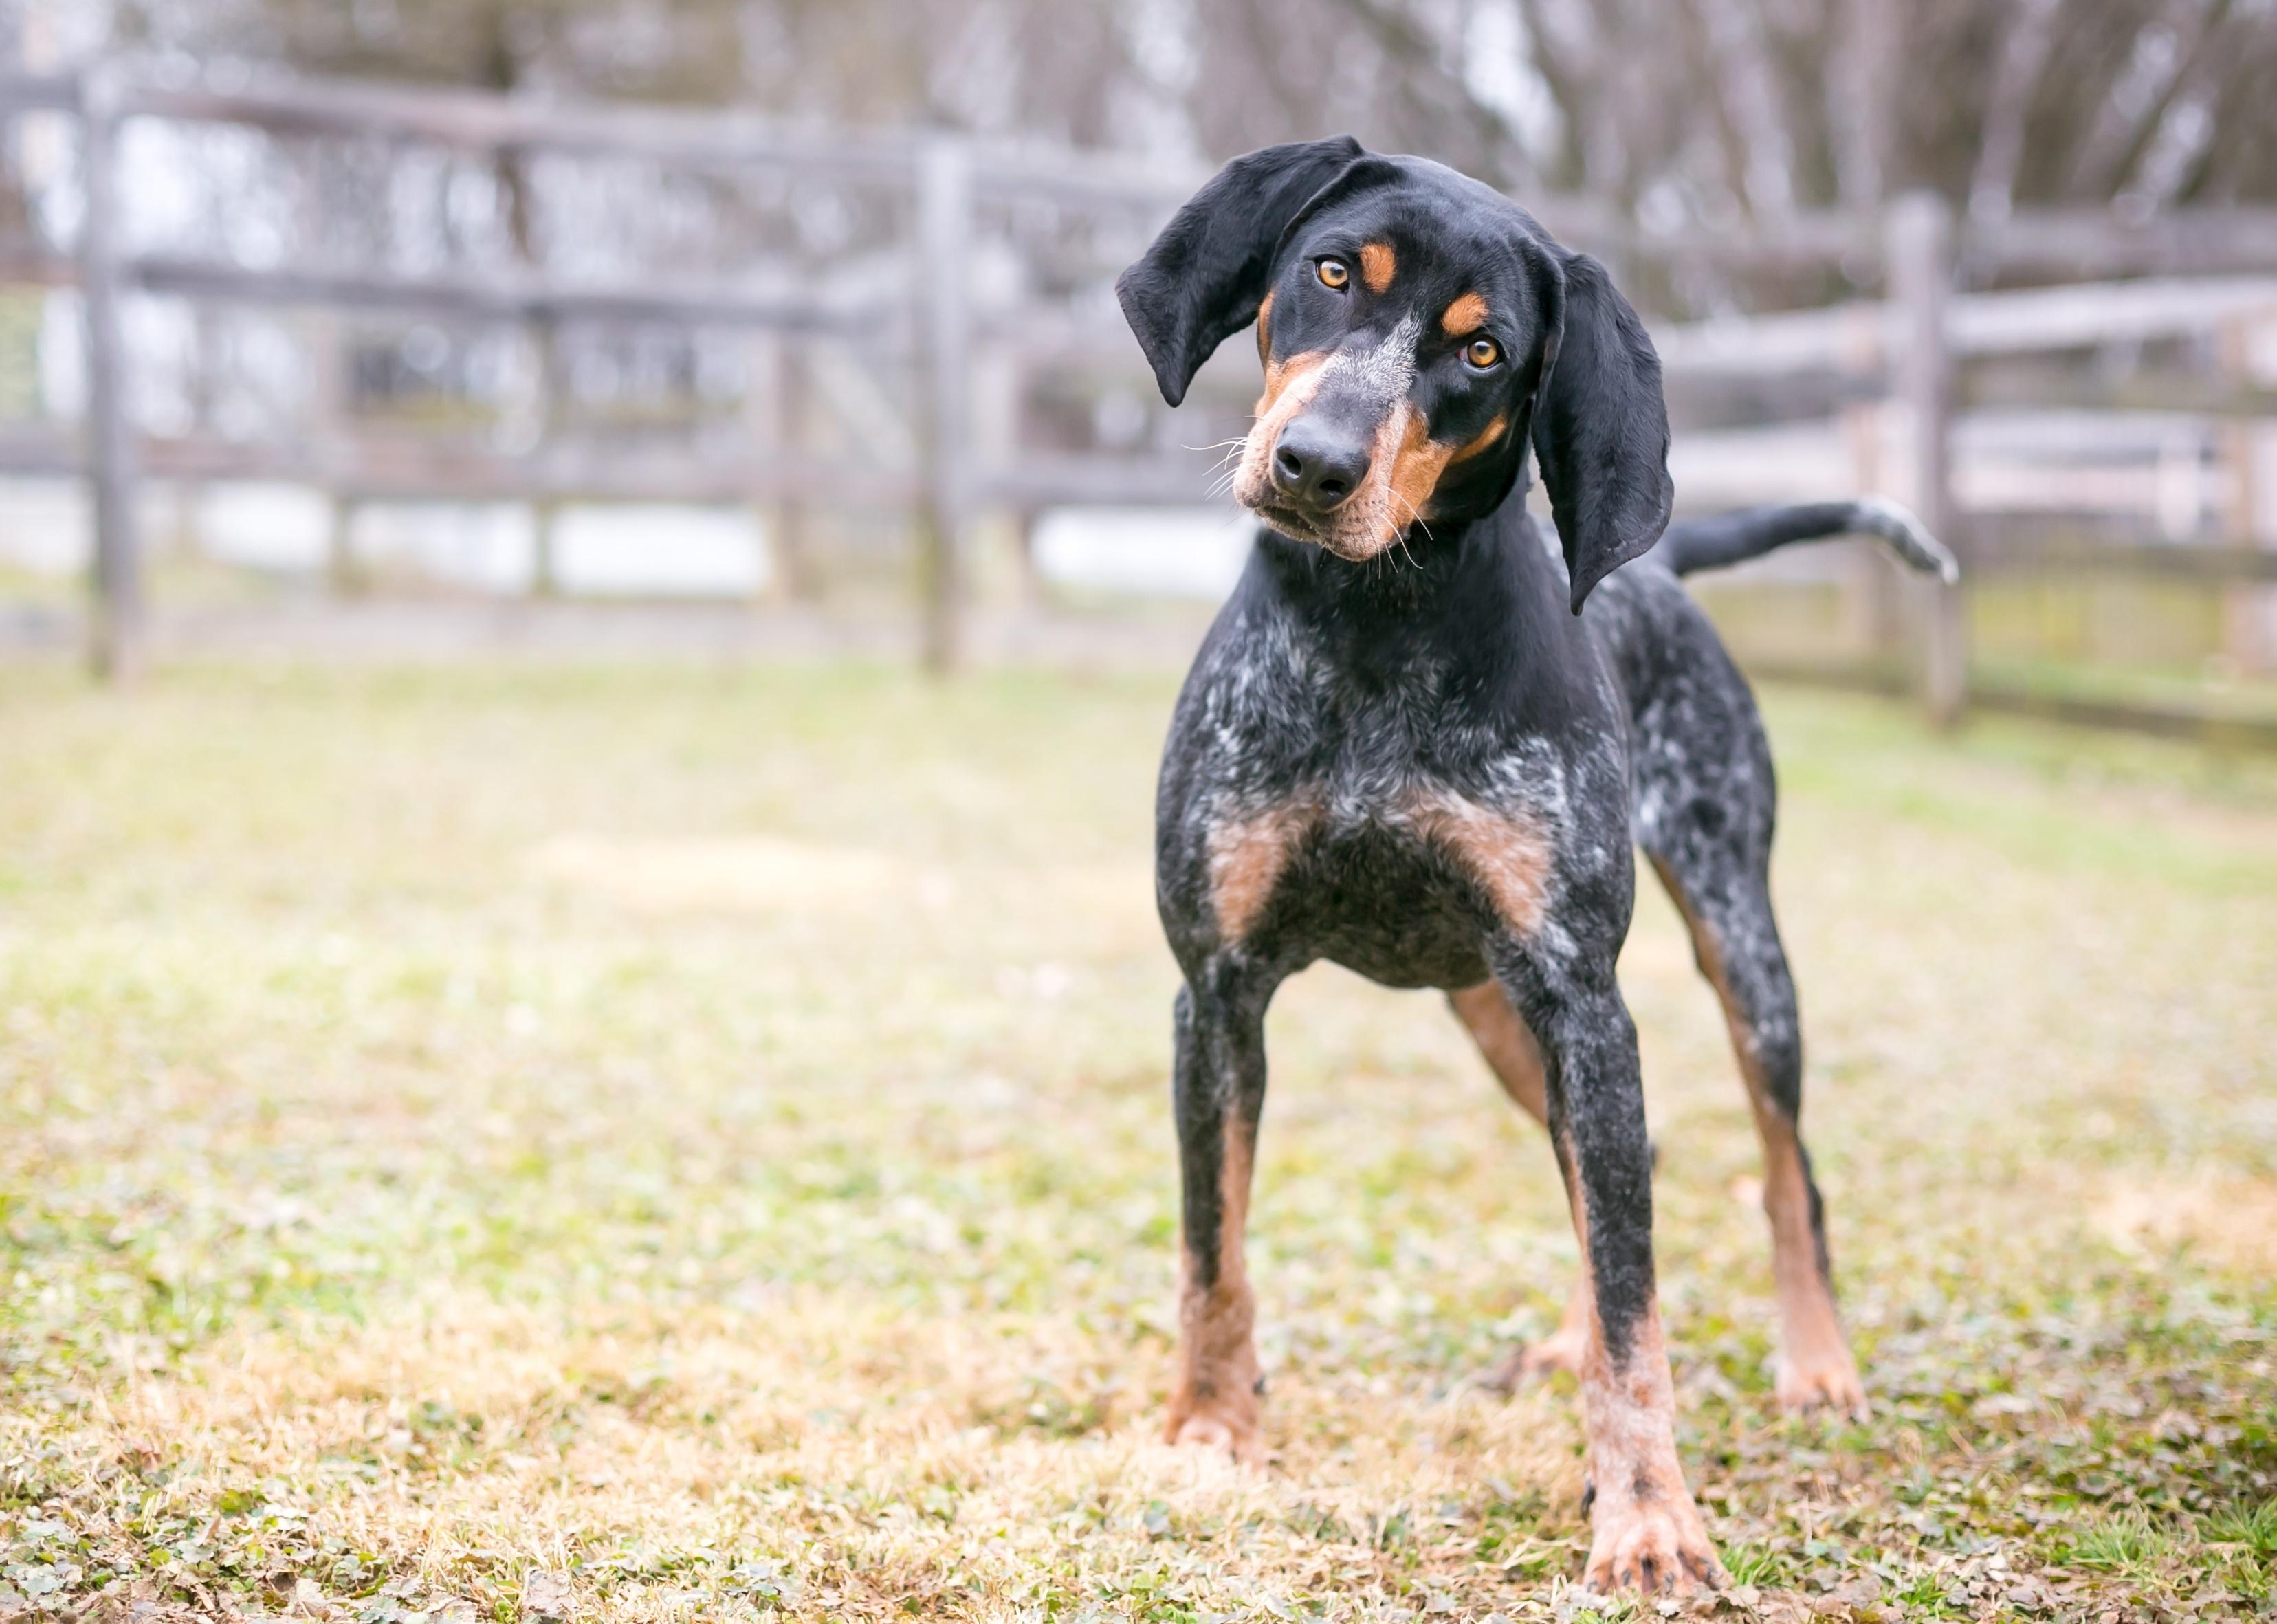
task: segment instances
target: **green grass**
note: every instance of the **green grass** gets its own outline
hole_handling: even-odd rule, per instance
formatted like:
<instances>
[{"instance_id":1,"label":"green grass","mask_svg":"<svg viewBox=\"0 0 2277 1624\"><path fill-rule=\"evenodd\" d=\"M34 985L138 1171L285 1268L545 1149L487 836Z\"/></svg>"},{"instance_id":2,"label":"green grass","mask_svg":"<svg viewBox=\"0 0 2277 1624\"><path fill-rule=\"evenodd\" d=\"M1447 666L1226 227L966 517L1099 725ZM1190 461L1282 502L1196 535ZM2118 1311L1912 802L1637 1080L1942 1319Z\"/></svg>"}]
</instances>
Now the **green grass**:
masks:
<instances>
[{"instance_id":1,"label":"green grass","mask_svg":"<svg viewBox=\"0 0 2277 1624\"><path fill-rule=\"evenodd\" d=\"M2119 1513L2081 1533L2072 1548L2070 1559L2075 1566L2136 1575L2152 1574L2171 1548L2172 1539L2139 1510Z\"/></svg>"},{"instance_id":2,"label":"green grass","mask_svg":"<svg viewBox=\"0 0 2277 1624\"><path fill-rule=\"evenodd\" d=\"M1150 802L1169 682L992 674L943 689L864 667L582 670L491 665L444 670L186 668L121 699L48 667L0 667L0 1613L147 1602L158 1618L297 1608L316 1617L1390 1618L1567 1615L1585 1538L1574 1394L1556 1388L1496 1401L1467 1384L1509 1342L1553 1325L1576 1255L1551 1164L1436 1003L1317 969L1282 994L1253 1235L1274 1467L1250 1475L1154 1445L1169 1372L1176 1215L1166 1079L1171 970L1151 914ZM1714 1010L1670 910L1646 895L1622 972L1641 1033L1657 1145L1661 1262L1688 1470L1750 1610L1937 1618L2268 1614L2277 1508L2277 767L2149 743L1992 722L1938 743L1899 707L1772 692L1785 791L1777 884L1811 1042L1809 1124L1830 1204L1839 1284L1877 1411L1867 1423L1781 1418L1770 1402L1771 1291L1746 1109Z\"/></svg>"}]
</instances>

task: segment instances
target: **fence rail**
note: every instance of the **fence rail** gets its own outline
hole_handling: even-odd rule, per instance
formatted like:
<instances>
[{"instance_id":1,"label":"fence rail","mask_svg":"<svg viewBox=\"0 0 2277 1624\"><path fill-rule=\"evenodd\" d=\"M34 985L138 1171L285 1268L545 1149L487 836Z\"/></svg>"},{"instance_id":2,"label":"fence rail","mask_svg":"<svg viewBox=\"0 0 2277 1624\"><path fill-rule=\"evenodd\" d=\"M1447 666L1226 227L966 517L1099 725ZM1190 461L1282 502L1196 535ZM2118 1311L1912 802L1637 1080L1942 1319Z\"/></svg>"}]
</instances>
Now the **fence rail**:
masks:
<instances>
[{"instance_id":1,"label":"fence rail","mask_svg":"<svg viewBox=\"0 0 2277 1624\"><path fill-rule=\"evenodd\" d=\"M1136 347L1110 314L1059 307L984 308L971 282L981 211L1012 200L1120 212L1150 224L1187 194L1201 177L1095 156L916 133L859 136L783 128L734 114L551 103L473 92L278 79L220 87L157 80L101 64L65 76L0 71L0 119L42 111L75 117L82 132L83 217L74 253L39 240L0 240L0 282L80 288L85 307L88 412L83 431L0 430L0 471L85 477L95 517L92 659L105 674L131 672L142 647L142 590L134 492L138 480L290 479L318 484L345 502L399 498L646 500L856 506L910 511L920 542L926 660L945 668L960 658L968 534L978 512L1067 504L1191 503L1206 496L1207 467L1151 447L1099 453L1024 449L986 429L975 388L1062 365L1143 380ZM2257 430L2277 416L2277 383L2240 362L2222 370L2089 380L2017 371L2019 362L2087 348L2236 340L2277 323L2277 210L2171 210L2151 217L2030 210L1973 223L1923 194L1878 214L1790 214L1725 229L1648 233L1587 198L1528 200L1552 231L1603 253L1770 268L1880 266L1884 301L1656 329L1671 382L1785 388L1814 377L1829 387L1854 484L1908 499L1986 576L2048 568L2218 583L2231 594L2266 594L2277 563L2254 519L2255 493L2277 482ZM730 330L773 341L862 338L866 352L912 370L906 419L916 455L906 470L811 455L718 455L548 437L526 452L315 422L299 435L258 442L132 432L119 306L130 292L173 295L199 302L423 316L551 331L568 322ZM299 263L262 266L123 244L115 153L120 126L133 119L245 126L278 135L368 137L487 155L548 152L625 158L706 172L773 172L881 189L908 209L907 273L826 294L800 286L672 278L582 284L536 267L488 276ZM2211 535L2202 511L2150 542L2143 524L1995 517L1959 499L1954 427L1968 414L2051 406L2104 413L2114 425L2167 415L2212 424L2228 507ZM1961 598L1920 587L1916 682L1936 716L1950 721L1972 698ZM1964 293L1961 268L1979 279L2028 273L2105 278L2095 285ZM1905 619L1884 584L1874 616L1885 627Z\"/></svg>"}]
</instances>

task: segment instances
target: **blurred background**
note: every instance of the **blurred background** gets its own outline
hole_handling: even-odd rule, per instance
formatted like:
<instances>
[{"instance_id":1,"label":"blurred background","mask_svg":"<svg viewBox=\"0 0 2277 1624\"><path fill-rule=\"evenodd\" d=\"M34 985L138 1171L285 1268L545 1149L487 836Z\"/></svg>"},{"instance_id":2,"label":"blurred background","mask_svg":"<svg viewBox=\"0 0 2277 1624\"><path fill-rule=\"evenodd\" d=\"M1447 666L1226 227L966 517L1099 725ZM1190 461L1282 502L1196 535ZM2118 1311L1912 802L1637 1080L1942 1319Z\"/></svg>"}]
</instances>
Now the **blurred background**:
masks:
<instances>
[{"instance_id":1,"label":"blurred background","mask_svg":"<svg viewBox=\"0 0 2277 1624\"><path fill-rule=\"evenodd\" d=\"M1332 133L1444 159L1512 191L1567 240L1601 254L1652 324L1670 374L1679 501L1694 509L1881 490L1917 505L1972 567L1962 596L1916 596L1865 549L1792 554L1709 589L1729 633L1758 671L1924 694L1940 717L1973 703L2167 731L2277 741L2277 10L2250 0L0 0L0 646L88 650L99 669L202 648L824 649L1175 665L1240 563L1246 533L1209 489L1218 444L1245 426L1254 367L1235 344L1179 414L1163 409L1112 303L1110 279L1215 163L1257 144Z\"/></svg>"}]
</instances>

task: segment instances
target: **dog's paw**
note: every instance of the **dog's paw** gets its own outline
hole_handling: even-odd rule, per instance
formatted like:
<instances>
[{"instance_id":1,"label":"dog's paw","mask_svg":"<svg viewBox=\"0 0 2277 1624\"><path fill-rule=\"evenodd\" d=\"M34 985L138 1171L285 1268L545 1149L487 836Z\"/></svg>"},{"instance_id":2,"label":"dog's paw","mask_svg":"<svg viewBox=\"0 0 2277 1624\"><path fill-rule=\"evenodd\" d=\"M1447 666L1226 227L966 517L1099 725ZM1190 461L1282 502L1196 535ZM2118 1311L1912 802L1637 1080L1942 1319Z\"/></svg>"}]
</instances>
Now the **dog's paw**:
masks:
<instances>
[{"instance_id":1,"label":"dog's paw","mask_svg":"<svg viewBox=\"0 0 2277 1624\"><path fill-rule=\"evenodd\" d=\"M1729 1580L1688 1495L1676 1500L1660 1499L1615 1506L1600 1499L1595 1507L1592 1545L1584 1582L1592 1590L1682 1595L1724 1588Z\"/></svg>"},{"instance_id":2,"label":"dog's paw","mask_svg":"<svg viewBox=\"0 0 2277 1624\"><path fill-rule=\"evenodd\" d=\"M1221 1456L1245 1467L1261 1467L1265 1462L1265 1452L1253 1397L1246 1405L1226 1401L1176 1403L1164 1429L1164 1441L1177 1447L1190 1448Z\"/></svg>"},{"instance_id":3,"label":"dog's paw","mask_svg":"<svg viewBox=\"0 0 2277 1624\"><path fill-rule=\"evenodd\" d=\"M1776 1369L1775 1395L1781 1408L1793 1412L1827 1408L1856 1419L1865 1419L1870 1406L1855 1364L1846 1346L1838 1346L1809 1356L1780 1354Z\"/></svg>"},{"instance_id":4,"label":"dog's paw","mask_svg":"<svg viewBox=\"0 0 2277 1624\"><path fill-rule=\"evenodd\" d=\"M1478 1381L1480 1387L1506 1396L1559 1371L1579 1375L1586 1346L1587 1330L1571 1330L1563 1329L1538 1341L1520 1344Z\"/></svg>"}]
</instances>

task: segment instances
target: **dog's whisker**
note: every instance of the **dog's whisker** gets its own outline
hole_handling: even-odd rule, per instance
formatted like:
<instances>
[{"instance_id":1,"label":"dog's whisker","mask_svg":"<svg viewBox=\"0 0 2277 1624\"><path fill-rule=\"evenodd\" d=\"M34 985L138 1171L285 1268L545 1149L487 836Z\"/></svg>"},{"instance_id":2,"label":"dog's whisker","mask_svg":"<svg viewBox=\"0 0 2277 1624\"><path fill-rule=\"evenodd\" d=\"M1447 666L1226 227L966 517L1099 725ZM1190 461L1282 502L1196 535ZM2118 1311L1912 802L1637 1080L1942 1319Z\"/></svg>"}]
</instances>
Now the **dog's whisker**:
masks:
<instances>
[{"instance_id":1,"label":"dog's whisker","mask_svg":"<svg viewBox=\"0 0 2277 1624\"><path fill-rule=\"evenodd\" d=\"M1406 507L1415 528L1421 530L1427 540L1432 539L1432 532L1412 500L1395 489L1390 493ZM1403 525L1395 532L1395 541L1399 549L1407 558L1410 563L1420 568L1420 560L1415 560L1408 543L1406 527Z\"/></svg>"}]
</instances>

